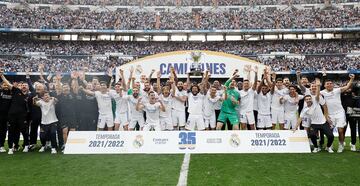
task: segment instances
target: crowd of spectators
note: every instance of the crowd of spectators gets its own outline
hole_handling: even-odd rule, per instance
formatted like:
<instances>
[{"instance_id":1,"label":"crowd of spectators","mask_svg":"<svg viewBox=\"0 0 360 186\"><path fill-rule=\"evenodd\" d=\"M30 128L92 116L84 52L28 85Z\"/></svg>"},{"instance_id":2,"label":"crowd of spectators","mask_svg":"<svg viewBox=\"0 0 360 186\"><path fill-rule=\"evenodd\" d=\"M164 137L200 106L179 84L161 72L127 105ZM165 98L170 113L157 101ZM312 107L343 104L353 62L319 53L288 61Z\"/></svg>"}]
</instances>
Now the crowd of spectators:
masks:
<instances>
[{"instance_id":1,"label":"crowd of spectators","mask_svg":"<svg viewBox=\"0 0 360 186\"><path fill-rule=\"evenodd\" d=\"M352 27L360 25L360 8L330 9L331 10L318 9L310 9L300 10L291 8L284 10L270 10L264 9L256 11L235 11L213 12L161 12L159 16L157 12L137 12L128 10L106 11L99 12L95 11L80 9L73 10L62 8L54 10L40 9L15 9L4 7L0 7L0 28L26 28L59 29L109 29L132 30L167 29L167 30L220 29L277 29L318 28Z\"/></svg>"},{"instance_id":2,"label":"crowd of spectators","mask_svg":"<svg viewBox=\"0 0 360 186\"><path fill-rule=\"evenodd\" d=\"M89 55L111 53L121 53L125 55L136 56L141 56L173 51L184 50L207 50L224 52L237 55L246 56L253 56L261 54L269 54L272 52L288 52L294 54L342 54L356 51L360 51L360 40L337 40L295 41L257 41L249 42L237 41L215 42L123 42L101 41L94 42L82 41L26 41L20 41L0 40L0 55L8 54L17 55L25 54L27 52L41 52L47 55Z\"/></svg>"},{"instance_id":3,"label":"crowd of spectators","mask_svg":"<svg viewBox=\"0 0 360 186\"><path fill-rule=\"evenodd\" d=\"M47 0L0 0L5 2L22 3L27 2L25 3L38 4L63 4L63 3L71 5L105 5L128 6L227 6L250 5L277 5L300 4L320 4L325 2L325 0L64 0ZM331 3L336 3L359 2L357 0L330 0Z\"/></svg>"},{"instance_id":4,"label":"crowd of spectators","mask_svg":"<svg viewBox=\"0 0 360 186\"><path fill-rule=\"evenodd\" d=\"M299 69L305 71L320 71L324 68L329 71L348 70L356 70L360 69L360 57L356 57L324 56L308 56L303 59L296 58L274 59L264 59L258 60L266 65L268 65L275 71L293 71Z\"/></svg>"},{"instance_id":5,"label":"crowd of spectators","mask_svg":"<svg viewBox=\"0 0 360 186\"><path fill-rule=\"evenodd\" d=\"M50 59L44 58L0 58L0 68L3 68L5 72L25 72L27 68L32 72L38 72L39 64L44 64L44 72L55 72L59 71L65 73L78 70L83 70L89 72L106 72L107 68L119 66L130 61L125 59L119 58L121 59L83 59L73 58L69 59L51 58Z\"/></svg>"},{"instance_id":6,"label":"crowd of spectators","mask_svg":"<svg viewBox=\"0 0 360 186\"><path fill-rule=\"evenodd\" d=\"M4 69L5 72L24 72L28 67L33 72L37 72L39 64L44 64L45 70L55 72L55 71L68 72L76 70L85 70L89 72L105 72L110 67L120 66L121 65L131 61L132 60L121 59L91 59L93 58L83 59L73 58L69 59L49 58L45 59L33 58L0 58L0 67ZM269 66L275 71L294 71L299 69L305 71L320 71L324 68L329 71L348 70L356 70L360 69L360 57L328 56L308 56L303 59L295 58L266 58L268 59L257 58L257 61Z\"/></svg>"}]
</instances>

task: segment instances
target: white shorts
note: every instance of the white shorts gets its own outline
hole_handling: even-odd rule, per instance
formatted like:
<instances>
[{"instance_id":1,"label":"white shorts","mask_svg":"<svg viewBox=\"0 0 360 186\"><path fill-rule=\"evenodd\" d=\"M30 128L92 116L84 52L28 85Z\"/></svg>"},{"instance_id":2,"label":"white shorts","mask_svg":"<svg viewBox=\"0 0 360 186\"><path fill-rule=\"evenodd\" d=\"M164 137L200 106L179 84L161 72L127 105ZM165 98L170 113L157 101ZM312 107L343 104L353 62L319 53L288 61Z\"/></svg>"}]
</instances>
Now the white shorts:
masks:
<instances>
[{"instance_id":1,"label":"white shorts","mask_svg":"<svg viewBox=\"0 0 360 186\"><path fill-rule=\"evenodd\" d=\"M98 120L98 122L97 127L101 129L105 128L105 124L108 128L115 126L114 125L113 115L112 114L108 114L106 115L99 115Z\"/></svg>"},{"instance_id":2,"label":"white shorts","mask_svg":"<svg viewBox=\"0 0 360 186\"><path fill-rule=\"evenodd\" d=\"M205 128L209 128L209 127L211 128L215 128L216 126L216 119L215 112L213 115L209 116L204 116L204 120Z\"/></svg>"},{"instance_id":3,"label":"white shorts","mask_svg":"<svg viewBox=\"0 0 360 186\"><path fill-rule=\"evenodd\" d=\"M346 124L346 119L345 112L341 111L343 112L336 113L338 114L329 115L329 117L333 125L338 128L343 128L345 127L347 123Z\"/></svg>"},{"instance_id":4,"label":"white shorts","mask_svg":"<svg viewBox=\"0 0 360 186\"><path fill-rule=\"evenodd\" d=\"M160 122L156 123L145 123L143 129L143 131L151 131L149 130L154 129L156 131L161 131Z\"/></svg>"},{"instance_id":5,"label":"white shorts","mask_svg":"<svg viewBox=\"0 0 360 186\"><path fill-rule=\"evenodd\" d=\"M284 111L280 110L281 111L275 110L271 110L271 120L273 124L283 124L284 122Z\"/></svg>"},{"instance_id":6,"label":"white shorts","mask_svg":"<svg viewBox=\"0 0 360 186\"><path fill-rule=\"evenodd\" d=\"M294 113L285 113L284 120L284 128L287 129L294 129L296 127L297 121L297 114L296 112Z\"/></svg>"},{"instance_id":7,"label":"white shorts","mask_svg":"<svg viewBox=\"0 0 360 186\"><path fill-rule=\"evenodd\" d=\"M173 126L177 127L177 126L181 127L185 126L186 121L185 112L186 111L178 111L173 109L172 112L172 118Z\"/></svg>"},{"instance_id":8,"label":"white shorts","mask_svg":"<svg viewBox=\"0 0 360 186\"><path fill-rule=\"evenodd\" d=\"M301 125L305 128L309 128L311 126L311 122L310 118L302 118L302 124Z\"/></svg>"},{"instance_id":9,"label":"white shorts","mask_svg":"<svg viewBox=\"0 0 360 186\"><path fill-rule=\"evenodd\" d=\"M173 128L172 119L169 117L160 117L160 124L161 130L173 130Z\"/></svg>"},{"instance_id":10,"label":"white shorts","mask_svg":"<svg viewBox=\"0 0 360 186\"><path fill-rule=\"evenodd\" d=\"M188 122L186 123L186 127L184 127L188 130L195 130L195 128L198 130L205 130L205 125L204 120L202 115L194 115L190 114L188 118Z\"/></svg>"},{"instance_id":11,"label":"white shorts","mask_svg":"<svg viewBox=\"0 0 360 186\"><path fill-rule=\"evenodd\" d=\"M257 124L257 128L263 129L266 128L270 128L272 127L271 116L269 115L264 115L259 113L258 116L257 121L258 119Z\"/></svg>"},{"instance_id":12,"label":"white shorts","mask_svg":"<svg viewBox=\"0 0 360 186\"><path fill-rule=\"evenodd\" d=\"M255 124L254 112L252 111L248 112L241 112L239 113L239 117L240 123L243 123L251 125Z\"/></svg>"},{"instance_id":13,"label":"white shorts","mask_svg":"<svg viewBox=\"0 0 360 186\"><path fill-rule=\"evenodd\" d=\"M129 127L130 129L134 129L137 123L139 124L140 128L144 127L144 124L145 122L143 117L138 117L140 118L131 118L131 119L129 123Z\"/></svg>"},{"instance_id":14,"label":"white shorts","mask_svg":"<svg viewBox=\"0 0 360 186\"><path fill-rule=\"evenodd\" d=\"M127 125L129 121L128 120L128 112L124 112L126 113L116 113L116 114L115 118L114 123L119 124L121 125L119 126L122 126Z\"/></svg>"}]
</instances>

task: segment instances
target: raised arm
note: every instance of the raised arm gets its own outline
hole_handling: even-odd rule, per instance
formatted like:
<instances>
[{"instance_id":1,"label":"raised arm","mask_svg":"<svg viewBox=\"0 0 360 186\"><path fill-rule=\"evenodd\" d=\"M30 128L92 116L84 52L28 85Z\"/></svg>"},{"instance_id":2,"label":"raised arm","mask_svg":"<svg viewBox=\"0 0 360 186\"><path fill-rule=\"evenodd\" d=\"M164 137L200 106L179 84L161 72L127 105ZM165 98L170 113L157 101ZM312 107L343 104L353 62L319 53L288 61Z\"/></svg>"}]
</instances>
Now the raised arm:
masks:
<instances>
[{"instance_id":1,"label":"raised arm","mask_svg":"<svg viewBox=\"0 0 360 186\"><path fill-rule=\"evenodd\" d=\"M254 68L255 76L253 84L252 89L255 91L257 87L258 75L258 68L256 65Z\"/></svg>"},{"instance_id":2,"label":"raised arm","mask_svg":"<svg viewBox=\"0 0 360 186\"><path fill-rule=\"evenodd\" d=\"M321 84L320 79L316 78L315 81L315 83L317 87L316 97L315 98L318 103L320 99L320 88Z\"/></svg>"},{"instance_id":3,"label":"raised arm","mask_svg":"<svg viewBox=\"0 0 360 186\"><path fill-rule=\"evenodd\" d=\"M134 86L133 77L134 68L132 65L130 68L130 74L128 79L127 88L127 89L134 88L133 86ZM132 87L129 86L131 86L132 84Z\"/></svg>"},{"instance_id":4,"label":"raised arm","mask_svg":"<svg viewBox=\"0 0 360 186\"><path fill-rule=\"evenodd\" d=\"M155 68L154 70L153 68L148 77L149 84L151 81L152 77L155 72Z\"/></svg>"},{"instance_id":5,"label":"raised arm","mask_svg":"<svg viewBox=\"0 0 360 186\"><path fill-rule=\"evenodd\" d=\"M35 92L32 81L31 82L30 74L30 70L28 67L26 70L26 81L28 85L29 89L30 92L34 93Z\"/></svg>"},{"instance_id":6,"label":"raised arm","mask_svg":"<svg viewBox=\"0 0 360 186\"><path fill-rule=\"evenodd\" d=\"M125 79L124 72L121 68L119 71L119 72L121 79L121 83L124 90L125 91L127 91L128 90Z\"/></svg>"},{"instance_id":7,"label":"raised arm","mask_svg":"<svg viewBox=\"0 0 360 186\"><path fill-rule=\"evenodd\" d=\"M79 90L82 91L87 95L94 96L95 94L95 92L85 89L81 86L80 85Z\"/></svg>"},{"instance_id":8,"label":"raised arm","mask_svg":"<svg viewBox=\"0 0 360 186\"><path fill-rule=\"evenodd\" d=\"M61 83L62 75L61 77L61 72L57 72L56 77L56 83L55 88L57 95L60 95L62 91Z\"/></svg>"},{"instance_id":9,"label":"raised arm","mask_svg":"<svg viewBox=\"0 0 360 186\"><path fill-rule=\"evenodd\" d=\"M302 93L305 93L306 89L306 87L301 84L301 71L299 70L297 70L296 73L298 87L299 87Z\"/></svg>"},{"instance_id":10,"label":"raised arm","mask_svg":"<svg viewBox=\"0 0 360 186\"><path fill-rule=\"evenodd\" d=\"M264 85L264 76L263 79L261 81L259 87L258 85L256 92L257 90L257 94L259 94L263 85Z\"/></svg>"},{"instance_id":11,"label":"raised arm","mask_svg":"<svg viewBox=\"0 0 360 186\"><path fill-rule=\"evenodd\" d=\"M355 77L355 75L353 74L351 74L349 75L350 79L346 86L342 87L341 88L341 92L343 92L351 88L353 81Z\"/></svg>"},{"instance_id":12,"label":"raised arm","mask_svg":"<svg viewBox=\"0 0 360 186\"><path fill-rule=\"evenodd\" d=\"M161 73L159 70L157 73L157 84L156 82L157 86L157 94L159 95L161 92L161 87L160 83Z\"/></svg>"},{"instance_id":13,"label":"raised arm","mask_svg":"<svg viewBox=\"0 0 360 186\"><path fill-rule=\"evenodd\" d=\"M8 87L9 85L10 90L11 88L12 90L13 86L5 77L4 74L3 69L1 69L0 74L2 80Z\"/></svg>"},{"instance_id":14,"label":"raised arm","mask_svg":"<svg viewBox=\"0 0 360 186\"><path fill-rule=\"evenodd\" d=\"M71 86L73 90L73 93L77 94L79 93L79 89L78 76L77 72L71 72Z\"/></svg>"}]
</instances>

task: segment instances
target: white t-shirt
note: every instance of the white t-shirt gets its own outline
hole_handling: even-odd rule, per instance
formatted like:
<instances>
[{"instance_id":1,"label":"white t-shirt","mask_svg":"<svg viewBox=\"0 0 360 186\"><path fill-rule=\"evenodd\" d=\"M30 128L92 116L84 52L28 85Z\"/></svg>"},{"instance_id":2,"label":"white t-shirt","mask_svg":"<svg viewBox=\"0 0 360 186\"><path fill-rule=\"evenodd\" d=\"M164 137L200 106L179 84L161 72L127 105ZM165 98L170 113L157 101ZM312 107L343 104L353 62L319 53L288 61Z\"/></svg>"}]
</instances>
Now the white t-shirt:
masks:
<instances>
[{"instance_id":1,"label":"white t-shirt","mask_svg":"<svg viewBox=\"0 0 360 186\"><path fill-rule=\"evenodd\" d=\"M220 110L222 106L222 101L218 101L215 105L215 110ZM221 98L223 96L224 92L224 90L217 90L216 95L217 96Z\"/></svg>"},{"instance_id":2,"label":"white t-shirt","mask_svg":"<svg viewBox=\"0 0 360 186\"><path fill-rule=\"evenodd\" d=\"M258 101L257 96L258 96L255 90L254 92L254 99L253 106L253 110L258 111Z\"/></svg>"},{"instance_id":3,"label":"white t-shirt","mask_svg":"<svg viewBox=\"0 0 360 186\"><path fill-rule=\"evenodd\" d=\"M160 122L160 108L161 104L158 102L154 103L156 104L152 104L148 103L144 104L144 110L146 113L146 123L151 124L155 124Z\"/></svg>"},{"instance_id":4,"label":"white t-shirt","mask_svg":"<svg viewBox=\"0 0 360 186\"><path fill-rule=\"evenodd\" d=\"M142 118L143 116L143 110L138 111L136 110L136 106L138 102L138 99L141 97L135 98L131 95L127 97L129 105L130 110L131 118L136 118L134 119ZM139 102L142 103L142 102L143 101Z\"/></svg>"},{"instance_id":5,"label":"white t-shirt","mask_svg":"<svg viewBox=\"0 0 360 186\"><path fill-rule=\"evenodd\" d=\"M112 98L115 100L116 104L116 113L126 113L128 110L128 103L127 99L128 95L124 92L122 92L122 97L120 97L120 95L114 90L110 90L110 92L109 92Z\"/></svg>"},{"instance_id":6,"label":"white t-shirt","mask_svg":"<svg viewBox=\"0 0 360 186\"><path fill-rule=\"evenodd\" d=\"M258 93L257 96L258 112L259 114L266 115L270 115L271 113L271 99L272 97L270 91L266 94L265 95L260 91L259 95Z\"/></svg>"},{"instance_id":7,"label":"white t-shirt","mask_svg":"<svg viewBox=\"0 0 360 186\"><path fill-rule=\"evenodd\" d=\"M40 106L42 115L41 116L41 124L46 125L53 123L58 121L55 111L55 104L54 99L52 99L48 102L46 102L42 100L37 101L37 104Z\"/></svg>"},{"instance_id":8,"label":"white t-shirt","mask_svg":"<svg viewBox=\"0 0 360 186\"><path fill-rule=\"evenodd\" d=\"M213 98L211 98L210 93L209 91L208 93L204 98L203 107L203 111L204 115L209 117L210 116L214 114L215 114L215 110L216 106L217 103L221 101L218 100L220 100L220 96L217 96L217 95Z\"/></svg>"},{"instance_id":9,"label":"white t-shirt","mask_svg":"<svg viewBox=\"0 0 360 186\"><path fill-rule=\"evenodd\" d=\"M104 94L103 94L99 91L95 91L95 95L98 105L99 114L102 115L112 115L112 105L111 98L112 98L109 92L107 92Z\"/></svg>"},{"instance_id":10,"label":"white t-shirt","mask_svg":"<svg viewBox=\"0 0 360 186\"><path fill-rule=\"evenodd\" d=\"M298 108L298 102L300 100L304 98L304 96L302 95L298 95L298 100L296 103L295 101L295 97L291 97L290 95L285 95L284 98L285 109L285 113L289 113L293 114L297 112Z\"/></svg>"},{"instance_id":11,"label":"white t-shirt","mask_svg":"<svg viewBox=\"0 0 360 186\"><path fill-rule=\"evenodd\" d=\"M313 102L312 106L309 107L308 108L306 103L304 103L304 107L300 114L300 117L303 118L309 118L311 122L311 124L324 124L326 121L326 119L321 109L321 106L319 105L323 105L325 104L325 100L320 96L319 102L318 102L315 100L313 100Z\"/></svg>"},{"instance_id":12,"label":"white t-shirt","mask_svg":"<svg viewBox=\"0 0 360 186\"><path fill-rule=\"evenodd\" d=\"M271 107L272 110L280 111L284 111L284 104L280 104L280 98L285 96L286 94L286 90L284 89L278 90L276 86L274 92L272 96Z\"/></svg>"},{"instance_id":13,"label":"white t-shirt","mask_svg":"<svg viewBox=\"0 0 360 186\"><path fill-rule=\"evenodd\" d=\"M179 99L174 98L173 100L172 107L174 110L181 111L185 111L185 103L178 100ZM176 89L175 94L178 98L179 97L187 96L187 92L184 90L180 91Z\"/></svg>"},{"instance_id":14,"label":"white t-shirt","mask_svg":"<svg viewBox=\"0 0 360 186\"><path fill-rule=\"evenodd\" d=\"M336 88L332 90L334 91L327 91L326 89L321 91L320 93L323 95L328 108L328 111L329 115L333 115L341 112L345 112L342 106L341 99L341 90L340 88Z\"/></svg>"},{"instance_id":15,"label":"white t-shirt","mask_svg":"<svg viewBox=\"0 0 360 186\"><path fill-rule=\"evenodd\" d=\"M164 112L160 110L160 117L166 118L167 116L168 118L171 117L171 111L173 99L170 94L168 97L164 97L162 94L159 96L159 100L161 100L165 108L165 112Z\"/></svg>"},{"instance_id":16,"label":"white t-shirt","mask_svg":"<svg viewBox=\"0 0 360 186\"><path fill-rule=\"evenodd\" d=\"M239 91L241 99L240 108L240 113L253 112L254 108L253 103L254 105L254 97L255 91L251 88L246 91L245 90L241 90Z\"/></svg>"},{"instance_id":17,"label":"white t-shirt","mask_svg":"<svg viewBox=\"0 0 360 186\"><path fill-rule=\"evenodd\" d=\"M190 92L188 95L188 101L189 105L188 109L188 113L194 115L203 115L203 108L204 98L205 96L200 93L199 93L195 96Z\"/></svg>"}]
</instances>

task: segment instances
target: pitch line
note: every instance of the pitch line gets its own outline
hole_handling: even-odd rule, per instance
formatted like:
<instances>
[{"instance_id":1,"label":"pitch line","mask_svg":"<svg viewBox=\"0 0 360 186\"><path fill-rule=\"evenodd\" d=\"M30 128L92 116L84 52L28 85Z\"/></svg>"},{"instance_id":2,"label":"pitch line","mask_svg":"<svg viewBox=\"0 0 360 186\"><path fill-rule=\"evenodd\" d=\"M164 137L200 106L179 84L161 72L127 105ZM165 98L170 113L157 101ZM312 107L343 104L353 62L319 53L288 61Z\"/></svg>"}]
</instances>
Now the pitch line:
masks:
<instances>
[{"instance_id":1,"label":"pitch line","mask_svg":"<svg viewBox=\"0 0 360 186\"><path fill-rule=\"evenodd\" d=\"M187 180L189 167L190 159L190 154L186 154L185 153L184 158L181 168L178 182L177 186L187 186Z\"/></svg>"}]
</instances>

